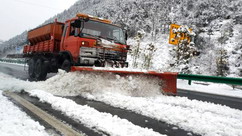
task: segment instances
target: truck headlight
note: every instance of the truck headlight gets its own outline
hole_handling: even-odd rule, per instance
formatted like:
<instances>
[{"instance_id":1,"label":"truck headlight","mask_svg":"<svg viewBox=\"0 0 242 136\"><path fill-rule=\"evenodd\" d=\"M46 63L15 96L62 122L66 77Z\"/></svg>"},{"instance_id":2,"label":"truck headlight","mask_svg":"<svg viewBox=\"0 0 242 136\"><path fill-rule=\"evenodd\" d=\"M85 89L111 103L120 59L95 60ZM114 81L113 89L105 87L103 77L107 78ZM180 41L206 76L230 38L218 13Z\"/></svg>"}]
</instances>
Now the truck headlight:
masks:
<instances>
[{"instance_id":1,"label":"truck headlight","mask_svg":"<svg viewBox=\"0 0 242 136\"><path fill-rule=\"evenodd\" d=\"M81 44L83 46L89 46L89 42L85 41L82 41Z\"/></svg>"}]
</instances>

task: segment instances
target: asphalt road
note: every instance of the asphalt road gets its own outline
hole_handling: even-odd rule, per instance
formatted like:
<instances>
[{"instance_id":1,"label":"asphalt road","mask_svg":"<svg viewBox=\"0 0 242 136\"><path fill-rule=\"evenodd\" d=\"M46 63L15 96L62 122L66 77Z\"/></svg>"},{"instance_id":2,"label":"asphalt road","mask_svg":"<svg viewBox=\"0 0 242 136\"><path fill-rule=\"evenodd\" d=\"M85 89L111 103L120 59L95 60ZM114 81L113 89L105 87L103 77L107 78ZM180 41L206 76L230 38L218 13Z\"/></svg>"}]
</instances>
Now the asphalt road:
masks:
<instances>
[{"instance_id":1,"label":"asphalt road","mask_svg":"<svg viewBox=\"0 0 242 136\"><path fill-rule=\"evenodd\" d=\"M0 72L7 74L20 79L25 80L29 79L27 71L27 67L28 66L24 67L23 65L12 64L0 62ZM25 68L25 70L23 69Z\"/></svg>"},{"instance_id":2,"label":"asphalt road","mask_svg":"<svg viewBox=\"0 0 242 136\"><path fill-rule=\"evenodd\" d=\"M70 99L81 105L87 105L94 108L100 112L111 113L109 114L115 115L123 119L127 119L128 120L134 124L145 128L150 128L159 133L168 135L169 136L200 136L192 132L186 131L182 129L181 129L177 126L168 124L139 114L126 110L118 108L116 108L101 102L88 100L82 97L78 96L73 96L75 97L66 97L64 98ZM40 108L48 113L53 116L64 122L68 123L68 124L76 129L81 131L89 136L97 136L101 134L99 133L103 133L106 134L106 133L99 130L97 130L93 131L92 129L85 127L85 125L81 123L83 122L78 122L63 114L59 111L53 109L51 105L47 103L43 103L39 101L39 99L35 97L29 96L29 94L25 92L20 92L22 93L17 93L17 95L30 102L39 108ZM44 123L42 120L37 117L33 116L31 117L39 121L40 121L41 124ZM31 112L27 110L27 114L31 114ZM43 124L44 126L47 124ZM51 127L49 126L47 125L47 127Z\"/></svg>"},{"instance_id":3,"label":"asphalt road","mask_svg":"<svg viewBox=\"0 0 242 136\"><path fill-rule=\"evenodd\" d=\"M27 80L31 81L31 80L28 75L28 66L26 65L22 65L7 63L0 62L0 72L6 74L7 74L22 80ZM47 78L49 78L55 75L55 73L49 73L47 76Z\"/></svg>"},{"instance_id":4,"label":"asphalt road","mask_svg":"<svg viewBox=\"0 0 242 136\"><path fill-rule=\"evenodd\" d=\"M169 136L190 136L188 135L194 136L198 136L198 135L193 133L193 132L186 131L182 129L177 126L165 123L166 122L159 121L155 119L145 116L135 113L131 111L118 108L111 106L102 102L89 100L80 96L76 96L72 97L71 96L69 97L65 97L74 101L78 104L83 105L87 105L94 108L100 112L111 113L109 114L116 115L122 119L126 119L128 120L134 124L142 127L147 128L153 129L153 130L162 134L165 134Z\"/></svg>"},{"instance_id":5,"label":"asphalt road","mask_svg":"<svg viewBox=\"0 0 242 136\"><path fill-rule=\"evenodd\" d=\"M210 102L217 104L225 105L230 107L233 108L242 110L242 98L231 97L227 96L218 95L206 93L197 92L186 90L178 89L178 96L181 96L186 97L193 100L194 99L203 101Z\"/></svg>"},{"instance_id":6,"label":"asphalt road","mask_svg":"<svg viewBox=\"0 0 242 136\"><path fill-rule=\"evenodd\" d=\"M64 122L76 130L84 133L89 136L99 136L106 135L106 134L102 132L98 132L97 130L93 130L87 127L80 122L73 119L65 115L61 112L57 110L53 109L51 105L47 103L44 103L40 102L38 98L29 96L28 93L24 92L20 92L22 93L15 93L19 96L28 101L32 104L36 106L54 117L57 119L62 121L63 122ZM29 110L24 107L17 102L16 101L12 101L17 105L20 106L25 112L35 120L39 122L41 124L47 128L47 130L52 130L56 132L54 133L58 133L57 134L56 136L58 135L59 132L54 128L46 122L34 114ZM61 134L60 134L61 136L63 135Z\"/></svg>"}]
</instances>

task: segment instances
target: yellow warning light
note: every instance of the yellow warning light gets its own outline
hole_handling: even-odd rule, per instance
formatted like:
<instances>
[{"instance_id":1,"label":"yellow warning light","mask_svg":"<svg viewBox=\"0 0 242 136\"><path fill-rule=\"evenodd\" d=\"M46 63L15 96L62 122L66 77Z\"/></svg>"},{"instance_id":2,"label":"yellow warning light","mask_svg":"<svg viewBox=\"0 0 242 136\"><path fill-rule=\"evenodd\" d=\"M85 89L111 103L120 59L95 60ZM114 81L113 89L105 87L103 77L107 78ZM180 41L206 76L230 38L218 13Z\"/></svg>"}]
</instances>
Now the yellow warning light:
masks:
<instances>
[{"instance_id":1,"label":"yellow warning light","mask_svg":"<svg viewBox=\"0 0 242 136\"><path fill-rule=\"evenodd\" d=\"M92 20L101 22L110 24L113 22L110 20L100 18L85 14L81 13L79 13L75 15L77 16L75 17L80 17L86 19L91 19Z\"/></svg>"},{"instance_id":2,"label":"yellow warning light","mask_svg":"<svg viewBox=\"0 0 242 136\"><path fill-rule=\"evenodd\" d=\"M89 15L81 13L77 13L79 14L76 14L76 17L86 18L85 19L89 18Z\"/></svg>"},{"instance_id":3,"label":"yellow warning light","mask_svg":"<svg viewBox=\"0 0 242 136\"><path fill-rule=\"evenodd\" d=\"M102 22L110 24L113 22L111 20L103 19Z\"/></svg>"}]
</instances>

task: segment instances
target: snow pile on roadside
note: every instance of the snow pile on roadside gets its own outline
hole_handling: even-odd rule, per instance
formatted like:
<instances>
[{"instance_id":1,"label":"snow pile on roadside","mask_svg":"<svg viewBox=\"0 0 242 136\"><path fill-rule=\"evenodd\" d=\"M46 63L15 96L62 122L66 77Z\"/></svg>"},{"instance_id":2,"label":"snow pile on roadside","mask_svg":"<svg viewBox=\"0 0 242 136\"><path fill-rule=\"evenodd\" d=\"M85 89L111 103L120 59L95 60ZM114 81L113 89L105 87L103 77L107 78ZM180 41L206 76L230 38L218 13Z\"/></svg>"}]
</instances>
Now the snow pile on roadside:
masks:
<instances>
[{"instance_id":1,"label":"snow pile on roadside","mask_svg":"<svg viewBox=\"0 0 242 136\"><path fill-rule=\"evenodd\" d=\"M18 91L18 92L22 90L30 90L38 88L41 88L41 85L39 83L35 82L24 81L19 79L17 79L9 75L8 75L1 73L0 74L0 90L7 91Z\"/></svg>"},{"instance_id":2,"label":"snow pile on roadside","mask_svg":"<svg viewBox=\"0 0 242 136\"><path fill-rule=\"evenodd\" d=\"M43 82L44 90L47 90L52 93L58 95L78 95L84 92L96 93L109 92L116 92L124 95L135 96L149 96L160 95L161 93L161 89L162 81L158 78L142 75L133 75L121 76L110 73L88 72L75 72L67 73L61 70L59 70L58 74L55 76Z\"/></svg>"},{"instance_id":3,"label":"snow pile on roadside","mask_svg":"<svg viewBox=\"0 0 242 136\"><path fill-rule=\"evenodd\" d=\"M116 135L131 136L159 136L162 135L158 133L151 130L152 129L144 128L140 127L133 124L127 120L126 119L122 119L116 116L114 116L108 113L102 113L88 106L84 106L76 104L74 101L67 99L59 97L53 96L52 94L39 90L31 90L33 91L29 91L30 95L40 98L40 101L46 102L51 104L54 109L62 111L62 112L76 120L80 121L88 127L91 128L95 128L102 131L106 132L111 135L116 136Z\"/></svg>"},{"instance_id":4,"label":"snow pile on roadside","mask_svg":"<svg viewBox=\"0 0 242 136\"><path fill-rule=\"evenodd\" d=\"M134 112L160 120L166 122L170 124L176 125L188 131L191 131L198 134L209 136L221 135L225 135L242 136L242 111L230 108L226 106L216 105L216 104L204 102L196 100L190 100L185 97L180 97L162 96L162 95L154 97L134 97L111 93L106 92L102 94L88 94L82 95L89 99L94 100L101 101L113 106L134 111Z\"/></svg>"},{"instance_id":5,"label":"snow pile on roadside","mask_svg":"<svg viewBox=\"0 0 242 136\"><path fill-rule=\"evenodd\" d=\"M2 95L2 91L0 89L0 101L1 105L0 112L0 135L3 136L44 136L48 136L44 129L46 129L38 123L33 120L18 108L11 102L5 97Z\"/></svg>"}]
</instances>

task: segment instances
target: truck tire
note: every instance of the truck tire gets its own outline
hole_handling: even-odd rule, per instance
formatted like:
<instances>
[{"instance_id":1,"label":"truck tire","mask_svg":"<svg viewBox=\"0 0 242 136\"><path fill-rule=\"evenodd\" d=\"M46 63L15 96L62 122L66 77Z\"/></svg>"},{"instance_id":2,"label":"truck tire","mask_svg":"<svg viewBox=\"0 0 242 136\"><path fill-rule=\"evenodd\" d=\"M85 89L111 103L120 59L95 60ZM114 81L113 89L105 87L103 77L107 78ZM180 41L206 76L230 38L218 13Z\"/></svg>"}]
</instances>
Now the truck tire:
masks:
<instances>
[{"instance_id":1,"label":"truck tire","mask_svg":"<svg viewBox=\"0 0 242 136\"><path fill-rule=\"evenodd\" d=\"M46 79L47 73L47 69L45 65L44 64L43 59L39 58L38 58L35 64L35 78L37 81L44 80Z\"/></svg>"},{"instance_id":2,"label":"truck tire","mask_svg":"<svg viewBox=\"0 0 242 136\"><path fill-rule=\"evenodd\" d=\"M71 69L71 64L70 60L66 59L65 59L62 64L61 67L61 69L66 70L64 71L69 72Z\"/></svg>"},{"instance_id":3,"label":"truck tire","mask_svg":"<svg viewBox=\"0 0 242 136\"><path fill-rule=\"evenodd\" d=\"M33 58L28 61L28 67L29 65L28 70L28 72L30 79L34 79L35 77L35 63L36 63L34 59Z\"/></svg>"}]
</instances>

